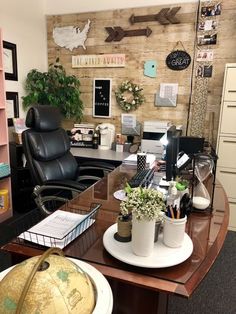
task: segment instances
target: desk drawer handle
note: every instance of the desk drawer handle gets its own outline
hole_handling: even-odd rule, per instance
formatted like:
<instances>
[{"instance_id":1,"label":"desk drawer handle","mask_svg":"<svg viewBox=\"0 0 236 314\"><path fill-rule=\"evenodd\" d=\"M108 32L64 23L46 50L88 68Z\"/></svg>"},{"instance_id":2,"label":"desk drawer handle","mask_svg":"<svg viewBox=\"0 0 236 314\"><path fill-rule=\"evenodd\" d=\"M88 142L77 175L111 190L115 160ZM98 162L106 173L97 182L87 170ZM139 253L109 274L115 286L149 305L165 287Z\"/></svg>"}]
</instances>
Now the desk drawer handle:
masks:
<instances>
[{"instance_id":1,"label":"desk drawer handle","mask_svg":"<svg viewBox=\"0 0 236 314\"><path fill-rule=\"evenodd\" d=\"M227 105L228 108L236 108L236 105Z\"/></svg>"},{"instance_id":2,"label":"desk drawer handle","mask_svg":"<svg viewBox=\"0 0 236 314\"><path fill-rule=\"evenodd\" d=\"M229 204L236 204L236 201L229 201Z\"/></svg>"},{"instance_id":3,"label":"desk drawer handle","mask_svg":"<svg viewBox=\"0 0 236 314\"><path fill-rule=\"evenodd\" d=\"M236 172L224 170L220 170L220 173L235 174L236 174Z\"/></svg>"},{"instance_id":4,"label":"desk drawer handle","mask_svg":"<svg viewBox=\"0 0 236 314\"><path fill-rule=\"evenodd\" d=\"M236 92L236 90L228 90L229 93L233 93Z\"/></svg>"},{"instance_id":5,"label":"desk drawer handle","mask_svg":"<svg viewBox=\"0 0 236 314\"><path fill-rule=\"evenodd\" d=\"M233 140L223 140L223 143L236 143L236 139L235 141Z\"/></svg>"}]
</instances>

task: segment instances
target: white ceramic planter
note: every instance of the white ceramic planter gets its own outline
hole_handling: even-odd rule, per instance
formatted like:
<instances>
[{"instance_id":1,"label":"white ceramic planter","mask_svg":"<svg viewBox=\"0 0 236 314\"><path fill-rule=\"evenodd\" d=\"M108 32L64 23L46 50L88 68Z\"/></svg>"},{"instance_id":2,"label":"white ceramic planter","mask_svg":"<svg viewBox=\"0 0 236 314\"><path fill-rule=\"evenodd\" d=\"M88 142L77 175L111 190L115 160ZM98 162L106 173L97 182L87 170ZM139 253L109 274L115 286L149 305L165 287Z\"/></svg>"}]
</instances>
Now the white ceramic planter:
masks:
<instances>
[{"instance_id":1,"label":"white ceramic planter","mask_svg":"<svg viewBox=\"0 0 236 314\"><path fill-rule=\"evenodd\" d=\"M137 220L133 215L132 222L132 237L131 244L132 250L135 255L142 256L148 256L152 254L154 247L155 224L155 220L150 221L142 220L144 221Z\"/></svg>"}]
</instances>

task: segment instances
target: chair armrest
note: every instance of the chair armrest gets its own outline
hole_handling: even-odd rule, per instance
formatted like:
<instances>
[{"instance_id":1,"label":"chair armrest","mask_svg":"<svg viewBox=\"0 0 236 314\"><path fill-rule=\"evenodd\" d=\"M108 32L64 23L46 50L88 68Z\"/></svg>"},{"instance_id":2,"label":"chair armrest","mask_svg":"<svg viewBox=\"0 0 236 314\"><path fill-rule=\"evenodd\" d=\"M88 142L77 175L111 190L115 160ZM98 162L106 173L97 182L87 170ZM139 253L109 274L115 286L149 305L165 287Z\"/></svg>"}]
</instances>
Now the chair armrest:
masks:
<instances>
[{"instance_id":1,"label":"chair armrest","mask_svg":"<svg viewBox=\"0 0 236 314\"><path fill-rule=\"evenodd\" d=\"M85 161L81 163L79 163L79 168L86 167L91 168L95 167L97 169L102 169L110 171L114 170L116 167L113 165L109 163L101 161L94 161L88 160L90 161Z\"/></svg>"},{"instance_id":2,"label":"chair armrest","mask_svg":"<svg viewBox=\"0 0 236 314\"><path fill-rule=\"evenodd\" d=\"M90 175L101 178L105 176L116 168L115 166L106 162L98 161L86 161L84 162L79 164L79 176Z\"/></svg>"},{"instance_id":3,"label":"chair armrest","mask_svg":"<svg viewBox=\"0 0 236 314\"><path fill-rule=\"evenodd\" d=\"M76 195L80 193L85 190L88 186L72 181L50 181L45 184L41 186L38 185L34 187L33 195L38 208L45 214L49 215L56 209L66 203ZM52 191L51 193L50 195L50 191Z\"/></svg>"},{"instance_id":4,"label":"chair armrest","mask_svg":"<svg viewBox=\"0 0 236 314\"><path fill-rule=\"evenodd\" d=\"M88 186L84 185L83 184L76 181L68 180L65 180L61 181L49 181L42 186L53 186L53 188L62 189L74 189L72 190L77 191L81 192L84 191L87 187Z\"/></svg>"}]
</instances>

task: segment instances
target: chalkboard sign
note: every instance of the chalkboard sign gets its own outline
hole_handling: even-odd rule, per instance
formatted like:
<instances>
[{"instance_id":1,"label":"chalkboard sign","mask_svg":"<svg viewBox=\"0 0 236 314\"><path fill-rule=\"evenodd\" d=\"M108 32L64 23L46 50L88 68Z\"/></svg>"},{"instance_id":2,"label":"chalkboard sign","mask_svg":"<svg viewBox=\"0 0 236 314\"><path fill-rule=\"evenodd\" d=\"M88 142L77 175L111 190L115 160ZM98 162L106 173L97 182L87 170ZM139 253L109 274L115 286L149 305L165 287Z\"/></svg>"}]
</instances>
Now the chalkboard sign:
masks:
<instances>
[{"instance_id":1,"label":"chalkboard sign","mask_svg":"<svg viewBox=\"0 0 236 314\"><path fill-rule=\"evenodd\" d=\"M98 79L94 79L93 90L93 116L95 117L110 118L111 116L111 79L106 79L100 78Z\"/></svg>"},{"instance_id":2,"label":"chalkboard sign","mask_svg":"<svg viewBox=\"0 0 236 314\"><path fill-rule=\"evenodd\" d=\"M177 51L173 51L167 56L166 61L167 66L171 69L174 70L178 71L186 69L189 66L191 62L191 58L189 54L185 51L181 50L175 50Z\"/></svg>"}]
</instances>

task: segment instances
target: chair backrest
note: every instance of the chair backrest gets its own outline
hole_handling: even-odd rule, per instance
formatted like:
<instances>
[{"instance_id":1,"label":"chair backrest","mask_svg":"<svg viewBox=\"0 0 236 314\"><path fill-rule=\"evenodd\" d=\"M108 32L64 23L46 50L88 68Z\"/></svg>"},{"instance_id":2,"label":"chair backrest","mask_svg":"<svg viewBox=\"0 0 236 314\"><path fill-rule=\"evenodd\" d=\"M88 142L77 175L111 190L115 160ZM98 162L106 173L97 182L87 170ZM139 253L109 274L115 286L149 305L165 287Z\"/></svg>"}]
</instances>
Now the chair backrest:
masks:
<instances>
[{"instance_id":1,"label":"chair backrest","mask_svg":"<svg viewBox=\"0 0 236 314\"><path fill-rule=\"evenodd\" d=\"M61 128L61 116L58 108L47 105L35 105L28 110L26 118L26 126L29 128L23 132L22 137L23 148L27 162L34 184L43 184L49 181L60 180L76 180L78 175L78 166L74 156L70 153L70 142L65 130Z\"/></svg>"}]
</instances>

